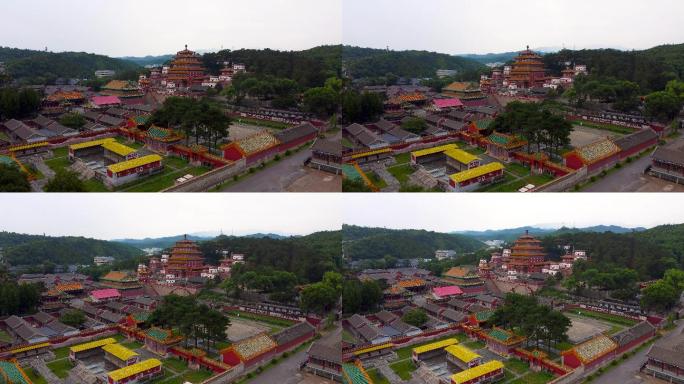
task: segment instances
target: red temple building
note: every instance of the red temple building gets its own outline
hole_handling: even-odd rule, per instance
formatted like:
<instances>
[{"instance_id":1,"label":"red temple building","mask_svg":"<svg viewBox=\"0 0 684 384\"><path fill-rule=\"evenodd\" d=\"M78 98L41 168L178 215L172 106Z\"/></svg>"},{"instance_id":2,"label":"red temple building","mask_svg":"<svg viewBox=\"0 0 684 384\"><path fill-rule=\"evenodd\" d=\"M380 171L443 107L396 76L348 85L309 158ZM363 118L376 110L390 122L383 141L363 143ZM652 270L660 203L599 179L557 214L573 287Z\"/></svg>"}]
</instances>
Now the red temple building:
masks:
<instances>
[{"instance_id":1,"label":"red temple building","mask_svg":"<svg viewBox=\"0 0 684 384\"><path fill-rule=\"evenodd\" d=\"M169 68L165 79L167 83L174 83L178 87L189 87L193 85L200 84L207 78L206 71L201 61L200 55L187 49L187 45L185 45L185 49L177 53Z\"/></svg>"},{"instance_id":2,"label":"red temple building","mask_svg":"<svg viewBox=\"0 0 684 384\"><path fill-rule=\"evenodd\" d=\"M540 55L530 50L528 45L526 50L521 52L516 58L507 79L508 84L515 84L519 88L525 88L542 87L547 79L543 61Z\"/></svg>"},{"instance_id":3,"label":"red temple building","mask_svg":"<svg viewBox=\"0 0 684 384\"><path fill-rule=\"evenodd\" d=\"M507 269L523 273L541 272L544 265L546 265L545 257L546 255L540 241L526 231L524 235L519 238L511 249L511 254L507 263Z\"/></svg>"},{"instance_id":4,"label":"red temple building","mask_svg":"<svg viewBox=\"0 0 684 384\"><path fill-rule=\"evenodd\" d=\"M186 235L183 240L176 242L172 250L166 269L166 273L172 274L177 278L182 278L199 277L205 268L204 263L204 259L198 245L194 241L188 240Z\"/></svg>"}]
</instances>

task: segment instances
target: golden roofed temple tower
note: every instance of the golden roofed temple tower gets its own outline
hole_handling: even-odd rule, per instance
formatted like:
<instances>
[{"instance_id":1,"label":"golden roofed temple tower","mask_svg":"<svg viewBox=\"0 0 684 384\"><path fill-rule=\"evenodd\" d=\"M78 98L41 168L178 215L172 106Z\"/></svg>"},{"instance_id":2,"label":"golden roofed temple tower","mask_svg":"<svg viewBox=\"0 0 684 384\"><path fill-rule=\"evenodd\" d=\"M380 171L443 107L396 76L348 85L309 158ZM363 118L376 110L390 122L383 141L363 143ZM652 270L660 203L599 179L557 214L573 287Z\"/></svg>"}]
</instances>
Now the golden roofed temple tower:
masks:
<instances>
[{"instance_id":1,"label":"golden roofed temple tower","mask_svg":"<svg viewBox=\"0 0 684 384\"><path fill-rule=\"evenodd\" d=\"M514 84L519 88L523 88L542 87L547 79L543 61L541 56L533 51L527 45L527 49L519 53L519 55L515 57L510 73L507 78L508 84Z\"/></svg>"},{"instance_id":2,"label":"golden roofed temple tower","mask_svg":"<svg viewBox=\"0 0 684 384\"><path fill-rule=\"evenodd\" d=\"M545 259L546 255L540 241L533 236L526 230L524 235L518 238L511 249L511 253L508 261L506 264L508 270L514 270L521 273L529 273L540 272L546 263Z\"/></svg>"},{"instance_id":3,"label":"golden roofed temple tower","mask_svg":"<svg viewBox=\"0 0 684 384\"><path fill-rule=\"evenodd\" d=\"M198 277L205 268L203 255L197 243L187 239L187 235L185 235L183 240L177 242L172 249L171 254L166 269L166 273L172 274L178 278L183 278Z\"/></svg>"},{"instance_id":4,"label":"golden roofed temple tower","mask_svg":"<svg viewBox=\"0 0 684 384\"><path fill-rule=\"evenodd\" d=\"M166 81L174 83L180 87L189 87L194 84L201 84L207 77L205 68L202 63L200 55L195 52L188 50L186 43L185 49L177 53L170 66L166 75Z\"/></svg>"}]
</instances>

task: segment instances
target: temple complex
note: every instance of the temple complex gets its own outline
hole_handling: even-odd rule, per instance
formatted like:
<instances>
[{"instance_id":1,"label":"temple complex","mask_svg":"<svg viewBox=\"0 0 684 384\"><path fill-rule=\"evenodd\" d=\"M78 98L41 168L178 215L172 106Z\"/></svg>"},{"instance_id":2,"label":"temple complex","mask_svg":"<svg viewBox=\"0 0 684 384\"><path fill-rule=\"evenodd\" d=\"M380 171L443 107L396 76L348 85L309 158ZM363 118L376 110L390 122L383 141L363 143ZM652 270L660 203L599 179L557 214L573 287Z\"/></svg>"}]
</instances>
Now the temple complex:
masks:
<instances>
[{"instance_id":1,"label":"temple complex","mask_svg":"<svg viewBox=\"0 0 684 384\"><path fill-rule=\"evenodd\" d=\"M185 49L177 53L177 54L171 63L170 67L163 72L163 84L170 88L188 88L193 85L200 84L207 78L206 71L201 61L200 55L187 49L187 45L185 45Z\"/></svg>"},{"instance_id":2,"label":"temple complex","mask_svg":"<svg viewBox=\"0 0 684 384\"><path fill-rule=\"evenodd\" d=\"M528 45L527 49L521 52L515 59L509 74L506 78L509 86L514 85L518 88L524 88L543 87L543 86L547 79L542 56L530 50Z\"/></svg>"},{"instance_id":3,"label":"temple complex","mask_svg":"<svg viewBox=\"0 0 684 384\"><path fill-rule=\"evenodd\" d=\"M540 241L526 231L524 235L517 239L511 250L510 256L506 264L507 270L511 271L513 270L520 273L526 273L541 272L544 265L546 265L545 257L546 255Z\"/></svg>"},{"instance_id":4,"label":"temple complex","mask_svg":"<svg viewBox=\"0 0 684 384\"><path fill-rule=\"evenodd\" d=\"M131 273L118 271L111 271L101 278L100 284L102 287L115 289L120 292L121 296L128 297L136 296L142 294L142 287L136 275Z\"/></svg>"},{"instance_id":5,"label":"temple complex","mask_svg":"<svg viewBox=\"0 0 684 384\"><path fill-rule=\"evenodd\" d=\"M166 268L166 274L173 274L175 278L182 278L199 277L205 268L203 255L198 246L195 242L187 239L186 235L183 240L177 242L172 249Z\"/></svg>"}]
</instances>

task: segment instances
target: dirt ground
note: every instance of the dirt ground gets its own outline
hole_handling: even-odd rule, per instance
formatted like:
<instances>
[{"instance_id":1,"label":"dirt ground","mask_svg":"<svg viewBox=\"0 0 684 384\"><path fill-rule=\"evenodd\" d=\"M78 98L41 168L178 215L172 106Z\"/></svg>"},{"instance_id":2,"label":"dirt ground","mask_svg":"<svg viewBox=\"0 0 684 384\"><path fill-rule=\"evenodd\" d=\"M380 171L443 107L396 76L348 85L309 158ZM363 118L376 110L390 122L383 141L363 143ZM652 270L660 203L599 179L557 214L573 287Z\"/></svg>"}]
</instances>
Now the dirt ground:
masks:
<instances>
[{"instance_id":1,"label":"dirt ground","mask_svg":"<svg viewBox=\"0 0 684 384\"><path fill-rule=\"evenodd\" d=\"M591 338L594 336L611 329L610 325L599 320L589 318L581 317L567 313L564 314L569 317L571 321L571 326L567 333L570 342L574 344L578 344Z\"/></svg>"},{"instance_id":2,"label":"dirt ground","mask_svg":"<svg viewBox=\"0 0 684 384\"><path fill-rule=\"evenodd\" d=\"M330 173L314 169L303 167L305 170L305 174L301 177L295 180L285 188L287 192L340 192L342 188L342 177L339 175L334 175Z\"/></svg>"},{"instance_id":3,"label":"dirt ground","mask_svg":"<svg viewBox=\"0 0 684 384\"><path fill-rule=\"evenodd\" d=\"M236 342L256 335L263 332L268 332L270 329L266 326L248 320L244 320L233 318L231 318L231 324L226 328L226 332L228 339L232 342Z\"/></svg>"},{"instance_id":4,"label":"dirt ground","mask_svg":"<svg viewBox=\"0 0 684 384\"><path fill-rule=\"evenodd\" d=\"M574 147L581 147L598 141L605 138L611 138L619 136L618 134L609 131L601 130L577 125L573 125L573 130L570 135L571 145Z\"/></svg>"}]
</instances>

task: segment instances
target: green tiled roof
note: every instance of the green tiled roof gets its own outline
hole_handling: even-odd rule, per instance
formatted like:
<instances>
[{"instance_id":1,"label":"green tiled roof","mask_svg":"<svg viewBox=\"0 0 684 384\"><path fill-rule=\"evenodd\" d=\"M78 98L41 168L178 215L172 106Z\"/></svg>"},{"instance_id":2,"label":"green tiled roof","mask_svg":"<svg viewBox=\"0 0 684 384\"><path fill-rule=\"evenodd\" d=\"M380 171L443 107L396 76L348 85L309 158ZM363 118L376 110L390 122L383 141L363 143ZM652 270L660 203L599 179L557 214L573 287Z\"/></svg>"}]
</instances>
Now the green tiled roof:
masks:
<instances>
[{"instance_id":1,"label":"green tiled roof","mask_svg":"<svg viewBox=\"0 0 684 384\"><path fill-rule=\"evenodd\" d=\"M28 384L26 380L19 369L14 363L7 361L0 361L0 382L3 384Z\"/></svg>"},{"instance_id":2,"label":"green tiled roof","mask_svg":"<svg viewBox=\"0 0 684 384\"><path fill-rule=\"evenodd\" d=\"M136 124L139 125L144 125L149 120L150 116L146 115L140 115L142 116L137 116L133 119Z\"/></svg>"},{"instance_id":3,"label":"green tiled roof","mask_svg":"<svg viewBox=\"0 0 684 384\"><path fill-rule=\"evenodd\" d=\"M344 372L344 376L346 384L370 384L363 372L356 365L352 364L343 364L342 368Z\"/></svg>"},{"instance_id":4,"label":"green tiled roof","mask_svg":"<svg viewBox=\"0 0 684 384\"><path fill-rule=\"evenodd\" d=\"M164 341L170 337L171 333L167 331L157 328L151 328L146 331L147 335L152 338L160 341Z\"/></svg>"},{"instance_id":5,"label":"green tiled roof","mask_svg":"<svg viewBox=\"0 0 684 384\"><path fill-rule=\"evenodd\" d=\"M351 180L357 180L361 178L361 176L355 168L354 166L347 164L343 164L342 166L342 170L345 177Z\"/></svg>"},{"instance_id":6,"label":"green tiled roof","mask_svg":"<svg viewBox=\"0 0 684 384\"><path fill-rule=\"evenodd\" d=\"M11 165L16 165L16 164L13 158L10 157L5 155L0 155L0 164Z\"/></svg>"},{"instance_id":7,"label":"green tiled roof","mask_svg":"<svg viewBox=\"0 0 684 384\"><path fill-rule=\"evenodd\" d=\"M511 337L510 333L500 329L494 329L489 332L489 336L500 341L507 341Z\"/></svg>"},{"instance_id":8,"label":"green tiled roof","mask_svg":"<svg viewBox=\"0 0 684 384\"><path fill-rule=\"evenodd\" d=\"M486 321L495 313L492 311L483 311L475 314L477 321Z\"/></svg>"},{"instance_id":9,"label":"green tiled roof","mask_svg":"<svg viewBox=\"0 0 684 384\"><path fill-rule=\"evenodd\" d=\"M510 137L496 133L493 133L487 138L491 141L497 144L506 144L510 141Z\"/></svg>"},{"instance_id":10,"label":"green tiled roof","mask_svg":"<svg viewBox=\"0 0 684 384\"><path fill-rule=\"evenodd\" d=\"M490 126L493 121L492 119L485 119L481 120L477 120L475 123L478 129L486 129Z\"/></svg>"},{"instance_id":11,"label":"green tiled roof","mask_svg":"<svg viewBox=\"0 0 684 384\"><path fill-rule=\"evenodd\" d=\"M133 316L134 319L139 322L145 322L150 317L151 313L147 312L141 312L139 313L135 313Z\"/></svg>"}]
</instances>

